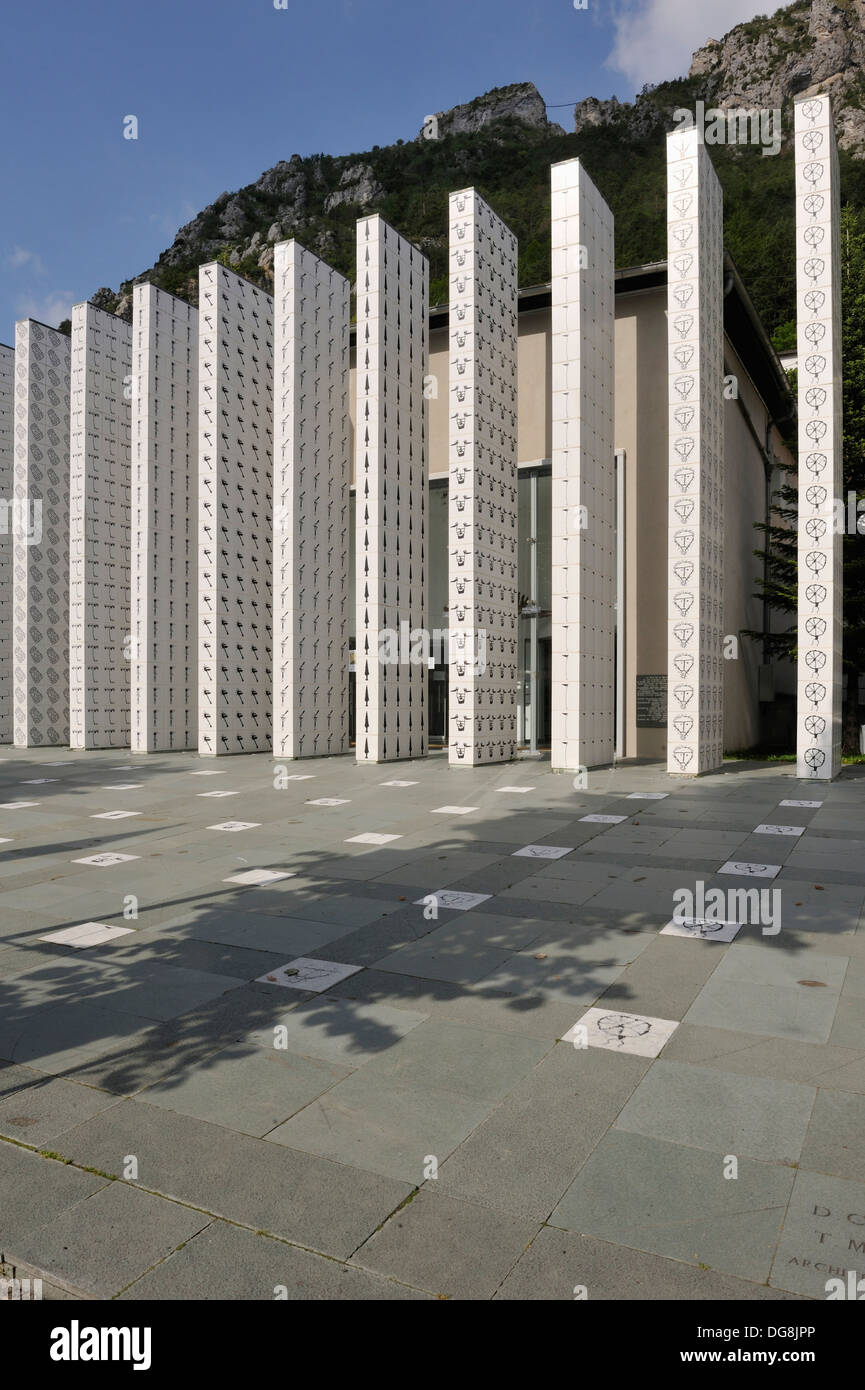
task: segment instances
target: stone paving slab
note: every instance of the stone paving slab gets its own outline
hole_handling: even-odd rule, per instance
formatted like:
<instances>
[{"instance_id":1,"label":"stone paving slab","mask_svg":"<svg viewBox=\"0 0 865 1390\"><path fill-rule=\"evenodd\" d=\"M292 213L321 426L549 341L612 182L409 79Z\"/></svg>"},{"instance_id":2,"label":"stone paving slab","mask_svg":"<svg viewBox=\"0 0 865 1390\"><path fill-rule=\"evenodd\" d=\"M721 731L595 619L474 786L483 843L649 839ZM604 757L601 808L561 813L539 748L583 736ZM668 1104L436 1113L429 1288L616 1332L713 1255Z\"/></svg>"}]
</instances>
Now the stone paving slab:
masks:
<instances>
[{"instance_id":1,"label":"stone paving slab","mask_svg":"<svg viewBox=\"0 0 865 1390\"><path fill-rule=\"evenodd\" d=\"M337 1257L347 1258L413 1190L409 1184L353 1168L130 1099L119 1104L55 1140L59 1152L78 1163L120 1174L127 1154L138 1157L139 1186L180 1202Z\"/></svg>"},{"instance_id":2,"label":"stone paving slab","mask_svg":"<svg viewBox=\"0 0 865 1390\"><path fill-rule=\"evenodd\" d=\"M432 1295L335 1260L326 1259L279 1240L215 1219L181 1248L157 1264L120 1294L119 1301L146 1300L205 1301L221 1296L235 1300L272 1300L277 1297L292 1301L327 1300L425 1300Z\"/></svg>"},{"instance_id":3,"label":"stone paving slab","mask_svg":"<svg viewBox=\"0 0 865 1390\"><path fill-rule=\"evenodd\" d=\"M569 1298L582 1282L591 1298L824 1298L828 1268L853 1267L865 1248L865 1168L865 854L865 777L855 768L819 792L820 808L781 806L818 793L782 766L735 764L696 782L675 781L652 764L599 770L580 793L541 760L451 773L443 754L393 767L358 767L352 757L308 761L280 788L269 755L228 758L6 749L0 764L0 801L35 800L34 808L0 812L0 870L5 890L0 932L0 1251L37 1270L58 1297L274 1298L277 1285L291 1298ZM765 935L762 917L744 923L733 944L660 935L684 891L767 890L781 931ZM657 1059L558 1041L594 1006L676 1023ZM360 968L319 996L283 987L265 978L299 956ZM133 929L106 944L77 949L38 938L88 921ZM433 919L417 901L444 890L490 895L468 912L442 907ZM774 879L718 873L727 860L780 865ZM293 874L262 888L223 881L255 867ZM137 857L106 869L73 862L105 849ZM351 839L368 830L402 837L375 849ZM209 828L230 819L257 823L238 835ZM802 835L766 835L758 825L802 825ZM140 813L125 820L93 819L114 807ZM130 1155L139 1161L138 1181L120 1176ZM550 847L555 857L517 853L526 846ZM723 1177L733 1155L739 1176Z\"/></svg>"}]
</instances>

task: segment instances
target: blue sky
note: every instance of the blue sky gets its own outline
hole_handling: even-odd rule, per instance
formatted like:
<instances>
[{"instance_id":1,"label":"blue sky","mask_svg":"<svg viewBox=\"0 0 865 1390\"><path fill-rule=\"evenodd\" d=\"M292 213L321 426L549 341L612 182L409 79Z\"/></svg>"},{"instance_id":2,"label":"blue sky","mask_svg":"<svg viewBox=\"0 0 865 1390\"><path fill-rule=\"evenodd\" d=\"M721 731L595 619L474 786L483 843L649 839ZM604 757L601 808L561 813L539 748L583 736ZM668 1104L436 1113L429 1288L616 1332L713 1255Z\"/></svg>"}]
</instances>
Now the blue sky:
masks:
<instances>
[{"instance_id":1,"label":"blue sky","mask_svg":"<svg viewBox=\"0 0 865 1390\"><path fill-rule=\"evenodd\" d=\"M3 212L0 224L0 342L12 342L15 320L28 314L55 325L75 302L146 269L171 242L178 227L220 194L254 181L263 170L296 152L344 154L416 135L426 114L466 101L494 86L530 79L551 106L591 95L629 99L640 85L685 73L694 48L761 10L755 0L594 0L578 11L571 0L280 0L288 8L276 10L273 0L149 0L135 5L118 0L11 0L4 9L0 80L4 136L0 161ZM138 116L139 139L123 139L123 119ZM573 115L567 106L548 114L569 129Z\"/></svg>"}]
</instances>

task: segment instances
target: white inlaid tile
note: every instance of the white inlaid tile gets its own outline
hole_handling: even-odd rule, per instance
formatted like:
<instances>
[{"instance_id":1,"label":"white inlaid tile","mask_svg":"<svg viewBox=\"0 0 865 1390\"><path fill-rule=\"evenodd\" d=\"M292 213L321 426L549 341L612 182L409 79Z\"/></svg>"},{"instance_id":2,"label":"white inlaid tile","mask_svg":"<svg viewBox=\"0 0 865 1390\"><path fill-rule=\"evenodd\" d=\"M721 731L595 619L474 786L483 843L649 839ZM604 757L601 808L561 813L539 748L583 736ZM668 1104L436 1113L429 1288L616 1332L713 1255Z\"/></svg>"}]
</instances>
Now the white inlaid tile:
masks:
<instances>
[{"instance_id":1,"label":"white inlaid tile","mask_svg":"<svg viewBox=\"0 0 865 1390\"><path fill-rule=\"evenodd\" d=\"M221 881L244 886L259 886L293 877L293 873L282 871L274 871L262 868L254 868L239 873Z\"/></svg>"},{"instance_id":2,"label":"white inlaid tile","mask_svg":"<svg viewBox=\"0 0 865 1390\"><path fill-rule=\"evenodd\" d=\"M418 781L400 780L392 780L390 781L382 782L380 785L384 786L399 787L403 788L418 785Z\"/></svg>"},{"instance_id":3,"label":"white inlaid tile","mask_svg":"<svg viewBox=\"0 0 865 1390\"><path fill-rule=\"evenodd\" d=\"M587 1011L581 1018L564 1036L562 1040L598 1048L648 1057L656 1057L678 1026L678 1022L595 1007Z\"/></svg>"},{"instance_id":4,"label":"white inlaid tile","mask_svg":"<svg viewBox=\"0 0 865 1390\"><path fill-rule=\"evenodd\" d=\"M140 788L143 784L112 784L104 787L105 790L119 790L136 789Z\"/></svg>"},{"instance_id":5,"label":"white inlaid tile","mask_svg":"<svg viewBox=\"0 0 865 1390\"><path fill-rule=\"evenodd\" d=\"M535 787L504 786L496 789L499 793L509 793L524 794L536 790Z\"/></svg>"},{"instance_id":6,"label":"white inlaid tile","mask_svg":"<svg viewBox=\"0 0 865 1390\"><path fill-rule=\"evenodd\" d=\"M603 814L589 814L578 819L583 822L610 824L621 823L629 818L626 816L622 816Z\"/></svg>"},{"instance_id":7,"label":"white inlaid tile","mask_svg":"<svg viewBox=\"0 0 865 1390\"><path fill-rule=\"evenodd\" d=\"M35 779L26 779L19 784L23 785L39 785L55 783L59 782L60 779L37 778Z\"/></svg>"},{"instance_id":8,"label":"white inlaid tile","mask_svg":"<svg viewBox=\"0 0 865 1390\"><path fill-rule=\"evenodd\" d=\"M117 810L104 813L95 814L90 818L114 820L139 816L143 813L125 810Z\"/></svg>"},{"instance_id":9,"label":"white inlaid tile","mask_svg":"<svg viewBox=\"0 0 865 1390\"><path fill-rule=\"evenodd\" d=\"M802 826L774 825L775 824L759 824L752 833L759 834L793 836L798 836L805 832L806 827Z\"/></svg>"},{"instance_id":10,"label":"white inlaid tile","mask_svg":"<svg viewBox=\"0 0 865 1390\"><path fill-rule=\"evenodd\" d=\"M787 799L780 802L778 805L788 807L815 808L822 807L824 801L811 800Z\"/></svg>"},{"instance_id":11,"label":"white inlaid tile","mask_svg":"<svg viewBox=\"0 0 865 1390\"><path fill-rule=\"evenodd\" d=\"M118 927L111 927L100 923L90 922L38 937L37 940L80 948L101 944L126 934L132 934L133 929Z\"/></svg>"},{"instance_id":12,"label":"white inlaid tile","mask_svg":"<svg viewBox=\"0 0 865 1390\"><path fill-rule=\"evenodd\" d=\"M190 775L202 776L225 775L227 770L223 769L208 769L204 770L191 771Z\"/></svg>"},{"instance_id":13,"label":"white inlaid tile","mask_svg":"<svg viewBox=\"0 0 865 1390\"><path fill-rule=\"evenodd\" d=\"M391 834L370 832L366 832L346 839L345 843L354 843L376 845L382 845L403 837L399 834Z\"/></svg>"},{"instance_id":14,"label":"white inlaid tile","mask_svg":"<svg viewBox=\"0 0 865 1390\"><path fill-rule=\"evenodd\" d=\"M11 837L0 837L0 843L10 843L14 842Z\"/></svg>"},{"instance_id":15,"label":"white inlaid tile","mask_svg":"<svg viewBox=\"0 0 865 1390\"><path fill-rule=\"evenodd\" d=\"M320 992L358 972L362 967L306 958L297 958L259 978L257 982L275 984L285 987L314 992Z\"/></svg>"},{"instance_id":16,"label":"white inlaid tile","mask_svg":"<svg viewBox=\"0 0 865 1390\"><path fill-rule=\"evenodd\" d=\"M736 861L728 861L718 869L719 873L731 874L746 877L752 877L773 878L780 872L781 866L777 865L752 863Z\"/></svg>"},{"instance_id":17,"label":"white inlaid tile","mask_svg":"<svg viewBox=\"0 0 865 1390\"><path fill-rule=\"evenodd\" d=\"M240 793L235 790L218 790L207 793L195 794L199 797L212 798L223 798L233 796Z\"/></svg>"},{"instance_id":18,"label":"white inlaid tile","mask_svg":"<svg viewBox=\"0 0 865 1390\"><path fill-rule=\"evenodd\" d=\"M628 794L627 799L649 800L662 799L666 799L669 795L668 793L652 792L637 792Z\"/></svg>"},{"instance_id":19,"label":"white inlaid tile","mask_svg":"<svg viewBox=\"0 0 865 1390\"><path fill-rule=\"evenodd\" d=\"M332 807L350 803L349 799L329 798L319 798L321 799L309 800L304 804L319 806Z\"/></svg>"},{"instance_id":20,"label":"white inlaid tile","mask_svg":"<svg viewBox=\"0 0 865 1390\"><path fill-rule=\"evenodd\" d=\"M99 867L107 867L138 859L140 856L111 852L107 852L70 861Z\"/></svg>"},{"instance_id":21,"label":"white inlaid tile","mask_svg":"<svg viewBox=\"0 0 865 1390\"><path fill-rule=\"evenodd\" d=\"M546 859L558 859L572 852L573 847L559 847L548 845L527 845L512 853L514 857L528 857Z\"/></svg>"},{"instance_id":22,"label":"white inlaid tile","mask_svg":"<svg viewBox=\"0 0 865 1390\"><path fill-rule=\"evenodd\" d=\"M236 832L245 830L251 828L258 828L261 823L250 823L238 821L231 821L206 827L209 829L230 832Z\"/></svg>"},{"instance_id":23,"label":"white inlaid tile","mask_svg":"<svg viewBox=\"0 0 865 1390\"><path fill-rule=\"evenodd\" d=\"M284 779L288 781L314 780L315 774L292 774L294 775L289 775Z\"/></svg>"},{"instance_id":24,"label":"white inlaid tile","mask_svg":"<svg viewBox=\"0 0 865 1390\"><path fill-rule=\"evenodd\" d=\"M4 803L0 804L1 809L20 809L33 807L39 805L38 801L15 801L17 802Z\"/></svg>"},{"instance_id":25,"label":"white inlaid tile","mask_svg":"<svg viewBox=\"0 0 865 1390\"><path fill-rule=\"evenodd\" d=\"M415 905L428 906L433 900L437 907L464 911L469 910L490 899L491 895L443 889L415 901Z\"/></svg>"},{"instance_id":26,"label":"white inlaid tile","mask_svg":"<svg viewBox=\"0 0 865 1390\"><path fill-rule=\"evenodd\" d=\"M722 942L731 942L741 929L742 923L691 917L685 917L681 919L674 919L663 927L660 934Z\"/></svg>"},{"instance_id":27,"label":"white inlaid tile","mask_svg":"<svg viewBox=\"0 0 865 1390\"><path fill-rule=\"evenodd\" d=\"M471 806L454 806L448 805L438 808L434 808L431 813L436 814L449 814L462 815L471 813L476 811L480 808Z\"/></svg>"}]
</instances>

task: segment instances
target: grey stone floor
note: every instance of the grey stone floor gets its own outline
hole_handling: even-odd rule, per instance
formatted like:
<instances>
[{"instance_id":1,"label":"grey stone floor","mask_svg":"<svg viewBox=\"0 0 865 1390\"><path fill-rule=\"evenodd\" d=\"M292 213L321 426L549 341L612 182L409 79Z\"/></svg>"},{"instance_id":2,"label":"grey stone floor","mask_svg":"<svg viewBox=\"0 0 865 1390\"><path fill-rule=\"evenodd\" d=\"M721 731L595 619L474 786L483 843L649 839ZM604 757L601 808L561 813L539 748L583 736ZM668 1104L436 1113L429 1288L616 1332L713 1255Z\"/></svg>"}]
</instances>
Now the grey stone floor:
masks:
<instances>
[{"instance_id":1,"label":"grey stone floor","mask_svg":"<svg viewBox=\"0 0 865 1390\"><path fill-rule=\"evenodd\" d=\"M5 749L0 756L0 1261L42 1276L53 1297L148 1299L571 1299L583 1288L590 1299L823 1299L828 1277L865 1266L865 782L855 768L829 788L798 782L787 767L733 763L697 782L673 782L658 766L628 765L591 775L584 791L540 760L451 772L440 754L424 762L357 767L351 757L285 765L277 786L272 759ZM664 933L678 889L761 888L780 894L781 931L749 921L730 943ZM91 922L127 932L78 947L41 938ZM592 1007L601 1011L599 1030L562 1040ZM657 1028L620 1015L667 1021L668 1040L648 1056ZM745 863L778 867L774 878L720 870ZM267 883L231 882L257 868L290 875ZM301 980L322 990L295 988L280 968L301 957ZM478 894L474 905L455 907L449 894ZM100 854L128 856L112 864L86 863Z\"/></svg>"}]
</instances>

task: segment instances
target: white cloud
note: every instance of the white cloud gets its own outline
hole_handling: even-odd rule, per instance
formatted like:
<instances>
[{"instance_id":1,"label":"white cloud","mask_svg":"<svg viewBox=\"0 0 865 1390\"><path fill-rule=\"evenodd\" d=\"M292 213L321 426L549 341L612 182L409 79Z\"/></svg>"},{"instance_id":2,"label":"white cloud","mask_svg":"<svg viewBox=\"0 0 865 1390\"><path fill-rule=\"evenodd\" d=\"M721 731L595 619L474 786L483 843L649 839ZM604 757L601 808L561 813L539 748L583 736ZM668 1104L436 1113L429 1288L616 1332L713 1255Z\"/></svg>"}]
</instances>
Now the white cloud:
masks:
<instances>
[{"instance_id":1,"label":"white cloud","mask_svg":"<svg viewBox=\"0 0 865 1390\"><path fill-rule=\"evenodd\" d=\"M768 7L755 0L618 0L613 20L616 36L613 48L605 64L624 74L638 91L644 83L656 83L686 75L694 52L710 38L720 39L736 25L767 11L773 12L777 4Z\"/></svg>"},{"instance_id":2,"label":"white cloud","mask_svg":"<svg viewBox=\"0 0 865 1390\"><path fill-rule=\"evenodd\" d=\"M23 318L31 317L51 327L56 327L62 321L71 317L71 307L81 301L81 295L77 296L69 291L58 291L41 297L25 297L18 300L18 317Z\"/></svg>"},{"instance_id":3,"label":"white cloud","mask_svg":"<svg viewBox=\"0 0 865 1390\"><path fill-rule=\"evenodd\" d=\"M44 268L40 257L35 252L16 246L12 252L4 259L7 268L15 270L27 268L39 275L44 274Z\"/></svg>"}]
</instances>

